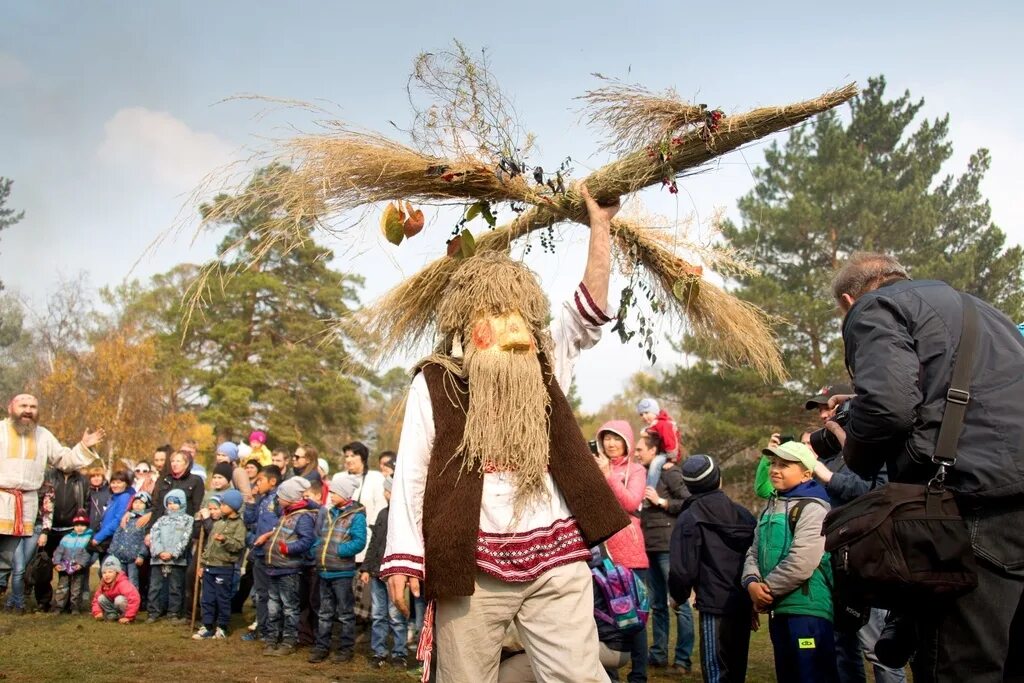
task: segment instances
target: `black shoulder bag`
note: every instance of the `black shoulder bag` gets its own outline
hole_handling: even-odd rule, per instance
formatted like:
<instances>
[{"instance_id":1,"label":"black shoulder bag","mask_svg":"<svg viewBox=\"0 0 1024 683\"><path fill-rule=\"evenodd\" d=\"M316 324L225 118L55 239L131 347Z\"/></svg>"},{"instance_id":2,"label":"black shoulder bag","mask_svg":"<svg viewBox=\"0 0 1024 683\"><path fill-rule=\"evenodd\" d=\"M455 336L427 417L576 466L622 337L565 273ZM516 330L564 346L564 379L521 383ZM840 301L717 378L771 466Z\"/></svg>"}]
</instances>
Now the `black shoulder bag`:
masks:
<instances>
[{"instance_id":1,"label":"black shoulder bag","mask_svg":"<svg viewBox=\"0 0 1024 683\"><path fill-rule=\"evenodd\" d=\"M823 527L827 550L831 552L838 602L857 601L875 607L897 610L961 596L977 587L976 568L968 531L952 492L945 488L946 472L955 466L957 446L970 396L970 376L979 336L978 315L973 299L961 294L963 305L963 327L932 462L936 465L936 473L927 485L889 483L831 511L826 517Z\"/></svg>"}]
</instances>

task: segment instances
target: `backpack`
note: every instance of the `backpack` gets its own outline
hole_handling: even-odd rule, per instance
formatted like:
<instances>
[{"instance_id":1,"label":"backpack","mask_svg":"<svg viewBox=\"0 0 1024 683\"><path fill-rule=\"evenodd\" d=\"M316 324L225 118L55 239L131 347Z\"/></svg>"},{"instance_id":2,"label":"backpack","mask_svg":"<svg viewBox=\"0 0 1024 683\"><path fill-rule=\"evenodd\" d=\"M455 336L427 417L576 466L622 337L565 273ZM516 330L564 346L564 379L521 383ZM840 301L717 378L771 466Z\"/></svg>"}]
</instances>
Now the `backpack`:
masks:
<instances>
[{"instance_id":1,"label":"backpack","mask_svg":"<svg viewBox=\"0 0 1024 683\"><path fill-rule=\"evenodd\" d=\"M631 570L613 562L605 550L601 563L595 567L591 567L592 576L604 599L608 613L595 606L595 617L618 628L623 634L628 635L639 631L646 627L649 615L650 605L646 586Z\"/></svg>"}]
</instances>

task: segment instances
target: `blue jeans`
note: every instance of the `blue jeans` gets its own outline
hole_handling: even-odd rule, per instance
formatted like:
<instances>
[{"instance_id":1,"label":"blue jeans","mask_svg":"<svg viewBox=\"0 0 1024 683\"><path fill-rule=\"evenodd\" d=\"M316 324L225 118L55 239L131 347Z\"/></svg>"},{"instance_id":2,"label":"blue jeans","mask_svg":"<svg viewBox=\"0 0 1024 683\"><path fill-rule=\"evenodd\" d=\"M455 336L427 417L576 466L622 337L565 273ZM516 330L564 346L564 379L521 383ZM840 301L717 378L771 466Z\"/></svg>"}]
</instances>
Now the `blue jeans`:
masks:
<instances>
[{"instance_id":1,"label":"blue jeans","mask_svg":"<svg viewBox=\"0 0 1024 683\"><path fill-rule=\"evenodd\" d=\"M6 606L12 608L25 608L24 579L26 569L36 552L39 536L36 532L33 536L21 537L19 542L15 548L13 554L8 597Z\"/></svg>"},{"instance_id":2,"label":"blue jeans","mask_svg":"<svg viewBox=\"0 0 1024 683\"><path fill-rule=\"evenodd\" d=\"M257 633L261 640L270 642L268 624L269 578L266 572L266 563L262 557L255 557L253 564L253 601L256 611Z\"/></svg>"},{"instance_id":3,"label":"blue jeans","mask_svg":"<svg viewBox=\"0 0 1024 683\"><path fill-rule=\"evenodd\" d=\"M407 636L407 621L396 606L390 601L386 583L373 576L370 581L372 605L371 647L375 656L380 657L388 657L387 639L389 630L393 637L391 657L402 658L407 656L406 640Z\"/></svg>"},{"instance_id":4,"label":"blue jeans","mask_svg":"<svg viewBox=\"0 0 1024 683\"><path fill-rule=\"evenodd\" d=\"M648 466L647 481L646 485L653 488L657 486L664 465L667 460L667 455L663 453L658 453Z\"/></svg>"},{"instance_id":5,"label":"blue jeans","mask_svg":"<svg viewBox=\"0 0 1024 683\"><path fill-rule=\"evenodd\" d=\"M129 580L137 590L140 588L140 582L139 577L140 571L140 567L133 562L129 562L125 564L126 574Z\"/></svg>"},{"instance_id":6,"label":"blue jeans","mask_svg":"<svg viewBox=\"0 0 1024 683\"><path fill-rule=\"evenodd\" d=\"M267 624L268 642L296 645L298 636L298 625L300 613L299 594L299 573L280 575L270 575L268 589L268 617ZM321 595L321 605L325 602Z\"/></svg>"},{"instance_id":7,"label":"blue jeans","mask_svg":"<svg viewBox=\"0 0 1024 683\"><path fill-rule=\"evenodd\" d=\"M340 626L337 638L335 638L335 650L339 652L349 652L353 650L355 641L355 622L353 582L352 577L326 578L320 575L319 580L320 599L318 614L318 625L315 643L315 648L324 651L330 651L334 624L338 622Z\"/></svg>"},{"instance_id":8,"label":"blue jeans","mask_svg":"<svg viewBox=\"0 0 1024 683\"><path fill-rule=\"evenodd\" d=\"M670 560L670 552L647 552L650 567L647 576L647 584L650 596L653 625L653 641L649 654L650 662L659 664L668 663L669 617L668 594L667 586ZM688 668L692 666L691 658L694 645L694 635L693 614L690 606L688 602L678 605L675 611L677 630L677 636L674 663Z\"/></svg>"},{"instance_id":9,"label":"blue jeans","mask_svg":"<svg viewBox=\"0 0 1024 683\"><path fill-rule=\"evenodd\" d=\"M150 615L169 614L175 617L184 617L184 588L186 567L182 565L166 565L152 564L151 569L151 576L148 606Z\"/></svg>"}]
</instances>

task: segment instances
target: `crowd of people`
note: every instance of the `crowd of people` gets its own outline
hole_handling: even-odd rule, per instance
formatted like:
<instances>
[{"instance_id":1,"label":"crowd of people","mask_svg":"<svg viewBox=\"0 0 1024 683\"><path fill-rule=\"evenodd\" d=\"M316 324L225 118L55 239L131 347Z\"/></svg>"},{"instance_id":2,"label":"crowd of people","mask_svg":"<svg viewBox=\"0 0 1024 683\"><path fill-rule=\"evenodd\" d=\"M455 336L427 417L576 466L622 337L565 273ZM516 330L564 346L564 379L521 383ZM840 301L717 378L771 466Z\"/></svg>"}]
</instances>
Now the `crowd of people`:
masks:
<instances>
[{"instance_id":1,"label":"crowd of people","mask_svg":"<svg viewBox=\"0 0 1024 683\"><path fill-rule=\"evenodd\" d=\"M857 255L837 273L833 293L844 314L843 337L853 385L833 384L803 403L823 425L796 438L772 434L755 468L754 490L765 502L755 515L726 496L717 458L685 452L675 422L653 397L638 402L635 420L610 419L587 445L565 396L579 352L594 346L611 317L608 301L610 223L619 205L600 205L582 188L592 226L586 271L572 297L553 315L530 271L496 251L469 258L453 276L437 316L438 331L448 344L419 364L408 397L398 452L383 451L374 470L364 443L344 444L338 472L309 444L271 452L266 432L253 431L246 443L220 442L210 472L197 463L196 443L158 447L151 457L108 472L93 449L105 433L88 431L69 449L38 424L39 403L29 394L13 398L0 437L0 582L9 612L25 613L30 590L39 612L88 613L107 621L192 623L196 641L230 638L232 618L251 597L256 617L236 638L260 644L264 656L288 656L307 644L309 664L352 661L359 620L368 627L373 668L420 666L424 681L608 681L628 665L628 681L646 681L648 667L672 667L681 678L691 672L696 629L701 673L706 682L745 680L751 633L766 615L777 677L782 681L865 681L865 661L877 681L903 681L909 659L917 681L1022 681L1024 665L1015 643L1024 642L1024 403L1024 339L1002 314L937 282L911 280L900 264L881 254ZM823 526L829 511L885 487L886 481L947 486L959 499L977 563L977 588L965 595L886 613L878 605L853 619L839 611ZM981 352L968 358L969 392L950 389L967 307L979 318L964 328L979 336ZM951 402L963 407L963 433L953 463L935 456L944 410Z\"/></svg>"}]
</instances>

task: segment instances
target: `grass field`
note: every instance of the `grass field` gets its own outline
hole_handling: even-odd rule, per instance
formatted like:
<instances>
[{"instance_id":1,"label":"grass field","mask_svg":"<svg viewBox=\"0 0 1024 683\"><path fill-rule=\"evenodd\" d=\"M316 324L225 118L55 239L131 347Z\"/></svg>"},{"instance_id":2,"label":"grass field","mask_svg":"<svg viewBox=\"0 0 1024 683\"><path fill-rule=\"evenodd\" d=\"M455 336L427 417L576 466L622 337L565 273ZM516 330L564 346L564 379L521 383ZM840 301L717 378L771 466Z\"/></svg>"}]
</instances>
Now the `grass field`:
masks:
<instances>
[{"instance_id":1,"label":"grass field","mask_svg":"<svg viewBox=\"0 0 1024 683\"><path fill-rule=\"evenodd\" d=\"M364 636L357 644L357 656L352 662L342 665L327 662L316 665L306 663L308 650L304 648L294 655L282 658L261 656L262 646L238 640L244 621L237 617L233 626L238 629L225 641L192 641L186 627L175 627L163 621L150 625L139 623L126 625L96 622L87 616L54 616L43 614L12 615L0 613L0 681L119 682L133 680L158 681L201 681L267 683L292 681L309 682L416 681L413 676L393 670L371 671L368 662L369 648ZM774 680L770 645L765 622L760 632L753 635L747 680L756 683ZM649 680L656 683L675 681L700 681L697 644L694 653L694 673L689 677L664 669L650 669Z\"/></svg>"}]
</instances>

